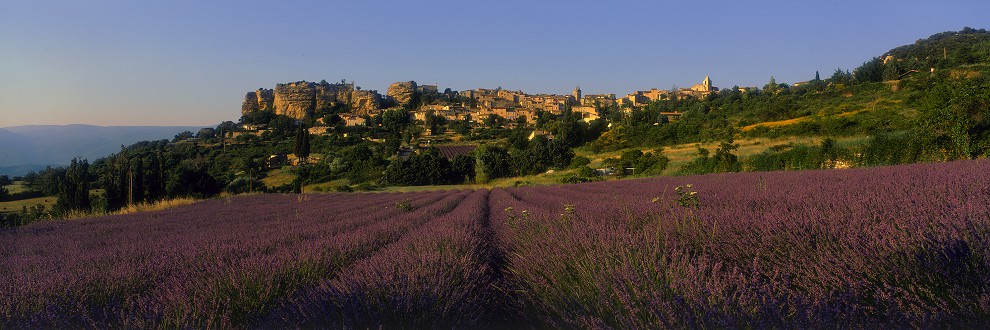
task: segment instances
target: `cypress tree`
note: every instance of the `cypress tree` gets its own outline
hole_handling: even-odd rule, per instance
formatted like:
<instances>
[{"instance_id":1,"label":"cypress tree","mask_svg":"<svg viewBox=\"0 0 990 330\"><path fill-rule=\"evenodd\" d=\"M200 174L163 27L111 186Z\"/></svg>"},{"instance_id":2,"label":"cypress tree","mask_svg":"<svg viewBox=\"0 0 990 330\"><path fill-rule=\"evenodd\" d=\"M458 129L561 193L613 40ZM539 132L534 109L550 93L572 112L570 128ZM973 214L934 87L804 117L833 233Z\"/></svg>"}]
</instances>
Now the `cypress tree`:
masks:
<instances>
[{"instance_id":1,"label":"cypress tree","mask_svg":"<svg viewBox=\"0 0 990 330\"><path fill-rule=\"evenodd\" d=\"M85 160L80 160L77 158L72 160L70 166L66 171L57 195L58 199L56 203L55 210L62 213L73 211L90 211L91 207L89 196L89 183L88 162Z\"/></svg>"},{"instance_id":2,"label":"cypress tree","mask_svg":"<svg viewBox=\"0 0 990 330\"><path fill-rule=\"evenodd\" d=\"M131 169L133 174L132 177L132 194L131 198L133 203L143 202L145 198L145 188L144 175L143 160L140 158L136 158Z\"/></svg>"},{"instance_id":3,"label":"cypress tree","mask_svg":"<svg viewBox=\"0 0 990 330\"><path fill-rule=\"evenodd\" d=\"M310 152L310 137L308 131L305 127L305 125L300 125L296 135L294 147L294 154L301 159L304 159L308 157Z\"/></svg>"}]
</instances>

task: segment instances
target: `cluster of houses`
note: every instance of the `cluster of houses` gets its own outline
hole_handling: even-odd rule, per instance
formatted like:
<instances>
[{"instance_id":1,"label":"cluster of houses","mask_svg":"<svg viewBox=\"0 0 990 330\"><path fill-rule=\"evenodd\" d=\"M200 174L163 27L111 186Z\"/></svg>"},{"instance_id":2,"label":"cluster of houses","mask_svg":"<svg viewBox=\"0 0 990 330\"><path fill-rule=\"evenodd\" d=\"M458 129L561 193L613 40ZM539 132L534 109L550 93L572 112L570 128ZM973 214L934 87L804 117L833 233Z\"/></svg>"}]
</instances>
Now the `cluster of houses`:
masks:
<instances>
[{"instance_id":1,"label":"cluster of houses","mask_svg":"<svg viewBox=\"0 0 990 330\"><path fill-rule=\"evenodd\" d=\"M448 90L444 94L451 97L436 104L425 104L409 112L410 120L425 123L430 115L444 118L450 121L467 121L476 126L482 125L490 116L497 116L506 120L507 125L513 126L524 121L529 124L535 123L540 112L556 115L560 115L568 108L588 123L600 118L599 109L603 107L616 107L626 110L641 107L658 100L681 99L692 97L701 98L720 90L713 86L710 78L706 76L703 82L688 88L673 90L650 89L631 93L619 98L614 94L596 94L584 95L578 86L568 95L540 94L531 95L521 91L482 88L457 92L455 96ZM386 109L375 109L361 113L339 113L341 123L346 126L369 126L369 117L381 114ZM228 137L233 138L243 135L263 135L268 129L262 124L243 124L240 130L228 133ZM280 154L269 157L269 166L274 167L299 164L300 160L291 155ZM319 117L315 126L308 128L310 134L317 135L329 134L334 130ZM416 93L440 95L436 85L416 85ZM443 152L449 158L469 151L475 147L453 148ZM536 130L529 136L529 140L538 136L553 137L548 131ZM680 113L663 113L670 120L676 120ZM400 157L414 151L410 150L399 150ZM428 128L425 135L432 135ZM458 102L448 102L454 98Z\"/></svg>"},{"instance_id":2,"label":"cluster of houses","mask_svg":"<svg viewBox=\"0 0 990 330\"><path fill-rule=\"evenodd\" d=\"M438 102L441 104L425 104L409 112L411 121L425 122L430 114L452 121L468 121L473 125L481 125L491 116L497 116L505 119L510 127L524 119L526 123L534 124L540 112L556 115L560 115L568 108L588 123L600 118L599 108L617 106L622 109L641 107L655 101L675 98L682 99L691 97L702 98L720 89L713 86L710 78L706 76L702 83L686 88L675 90L652 89L630 93L620 98L613 94L594 94L584 95L578 86L569 95L539 94L533 95L520 91L481 88L457 92L458 102ZM346 126L369 126L368 118L381 113L384 109L375 109L360 115L353 113L340 113L341 122ZM255 125L245 124L240 132L234 132L234 136L247 134L259 135L265 132L263 125ZM319 135L328 134L333 130L319 117L316 126L309 128L310 134ZM421 85L416 88L418 93L431 93L440 95L436 85ZM680 113L664 113L672 120L676 120Z\"/></svg>"},{"instance_id":3,"label":"cluster of houses","mask_svg":"<svg viewBox=\"0 0 990 330\"><path fill-rule=\"evenodd\" d=\"M711 79L706 76L703 82L690 87L672 91L653 88L646 91L636 91L620 98L613 94L597 94L583 95L580 87L576 87L570 95L538 94L533 95L520 91L514 91L503 89L489 89L481 88L457 92L461 100L470 100L456 104L434 104L424 105L410 112L411 120L425 121L428 113L451 120L468 120L477 125L483 122L490 116L498 116L513 124L522 118L528 123L535 123L538 112L560 115L569 106L572 112L581 116L582 120L589 122L600 118L598 108L603 107L618 106L624 109L643 106L651 102L673 98L682 99L690 97L701 98L719 90L712 85ZM368 125L366 117L348 113L339 114L346 126L361 126ZM422 85L430 89L419 91L438 93L436 85ZM370 112L373 116L382 110ZM676 118L676 114L670 114Z\"/></svg>"}]
</instances>

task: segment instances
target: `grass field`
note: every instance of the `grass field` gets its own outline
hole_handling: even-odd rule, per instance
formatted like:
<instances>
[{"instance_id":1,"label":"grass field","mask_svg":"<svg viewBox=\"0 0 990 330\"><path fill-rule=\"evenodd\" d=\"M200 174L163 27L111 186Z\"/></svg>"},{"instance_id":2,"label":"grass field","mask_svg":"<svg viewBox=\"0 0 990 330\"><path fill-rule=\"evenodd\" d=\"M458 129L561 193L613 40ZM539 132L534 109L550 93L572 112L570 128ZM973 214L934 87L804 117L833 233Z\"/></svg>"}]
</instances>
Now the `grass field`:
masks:
<instances>
[{"instance_id":1,"label":"grass field","mask_svg":"<svg viewBox=\"0 0 990 330\"><path fill-rule=\"evenodd\" d=\"M27 190L27 187L23 185L23 181L14 181L14 183L13 184L4 186L8 191L9 193L13 194L22 192Z\"/></svg>"},{"instance_id":2,"label":"grass field","mask_svg":"<svg viewBox=\"0 0 990 330\"><path fill-rule=\"evenodd\" d=\"M50 210L57 200L56 196L50 196L46 197L42 197L14 201L0 202L0 213L7 213L20 212L25 207L31 207L39 204L44 205L46 210Z\"/></svg>"},{"instance_id":3,"label":"grass field","mask_svg":"<svg viewBox=\"0 0 990 330\"><path fill-rule=\"evenodd\" d=\"M457 189L489 189L498 187L537 186L560 184L563 177L573 172L572 168L549 173L496 179L486 184L443 185L435 186L418 186L384 187L379 191L402 192L408 192ZM824 137L817 136L797 137L792 136L779 138L747 138L734 141L739 147L734 153L743 160L749 156L757 154L775 146L786 145L809 145L814 146L820 144ZM667 176L677 174L681 167L697 157L697 147L701 146L713 153L718 146L719 142L709 142L705 143L689 143L663 148L663 154L671 159L667 169L661 174ZM588 148L582 147L575 149L575 155L588 158L592 161L588 166L592 168L601 168L603 161L607 158L619 158L625 150L595 153ZM837 145L843 147L860 146L868 141L869 136L835 137ZM266 180L273 182L291 182L293 176L284 169L274 171ZM317 187L329 188L337 185L346 184L346 180L339 180L334 182L306 186L304 190L311 193ZM641 148L645 152L651 152L657 150L653 148ZM605 180L621 179L617 177L604 177Z\"/></svg>"},{"instance_id":4,"label":"grass field","mask_svg":"<svg viewBox=\"0 0 990 330\"><path fill-rule=\"evenodd\" d=\"M270 171L266 177L261 180L268 188L272 188L280 186L287 184L291 184L296 177L296 175L290 172L291 167L284 167Z\"/></svg>"}]
</instances>

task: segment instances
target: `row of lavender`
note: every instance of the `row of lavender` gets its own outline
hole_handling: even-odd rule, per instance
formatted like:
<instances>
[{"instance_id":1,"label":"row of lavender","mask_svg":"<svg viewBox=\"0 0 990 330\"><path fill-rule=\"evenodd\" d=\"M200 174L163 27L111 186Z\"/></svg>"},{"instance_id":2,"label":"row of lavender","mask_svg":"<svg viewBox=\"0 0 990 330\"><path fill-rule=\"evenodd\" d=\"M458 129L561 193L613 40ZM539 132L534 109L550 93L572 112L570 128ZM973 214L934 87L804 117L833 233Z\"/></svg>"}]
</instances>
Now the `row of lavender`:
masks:
<instances>
[{"instance_id":1,"label":"row of lavender","mask_svg":"<svg viewBox=\"0 0 990 330\"><path fill-rule=\"evenodd\" d=\"M295 296L264 320L261 325L279 326L367 328L448 328L477 327L505 321L503 292L499 289L502 258L497 246L492 245L495 238L486 220L489 192L480 189L468 196L456 209L438 218L371 257Z\"/></svg>"},{"instance_id":2,"label":"row of lavender","mask_svg":"<svg viewBox=\"0 0 990 330\"><path fill-rule=\"evenodd\" d=\"M915 326L980 324L990 316L990 244L986 239L990 221L990 162L971 161L856 170L734 174L606 182L561 186L398 194L272 195L209 201L185 208L147 214L33 225L0 234L0 291L0 327L36 326L217 327L265 326L338 327L471 327L520 323L557 327L646 327L816 325L836 322L875 323Z\"/></svg>"},{"instance_id":3,"label":"row of lavender","mask_svg":"<svg viewBox=\"0 0 990 330\"><path fill-rule=\"evenodd\" d=\"M973 161L853 170L731 174L499 190L492 191L492 209L503 213L504 221L493 222L508 253L508 281L519 294L514 304L550 326L641 328L803 325L812 326L842 322L911 326L978 325L990 320L990 161Z\"/></svg>"},{"instance_id":4,"label":"row of lavender","mask_svg":"<svg viewBox=\"0 0 990 330\"><path fill-rule=\"evenodd\" d=\"M40 223L0 233L0 293L0 328L25 326L64 327L117 325L127 327L225 327L246 325L272 310L293 293L354 268L356 264L405 239L413 232L457 207L471 192L431 192L410 194L269 195L207 201L193 206L151 213L80 220Z\"/></svg>"}]
</instances>

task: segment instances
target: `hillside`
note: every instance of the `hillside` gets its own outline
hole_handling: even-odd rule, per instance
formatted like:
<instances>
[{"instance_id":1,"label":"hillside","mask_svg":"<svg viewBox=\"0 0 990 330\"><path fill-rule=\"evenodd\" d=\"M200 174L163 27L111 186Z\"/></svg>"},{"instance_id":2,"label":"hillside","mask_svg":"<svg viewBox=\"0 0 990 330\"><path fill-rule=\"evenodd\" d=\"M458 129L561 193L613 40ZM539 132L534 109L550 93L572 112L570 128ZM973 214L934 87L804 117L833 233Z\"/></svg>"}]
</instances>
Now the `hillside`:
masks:
<instances>
[{"instance_id":1,"label":"hillside","mask_svg":"<svg viewBox=\"0 0 990 330\"><path fill-rule=\"evenodd\" d=\"M65 166L74 156L94 160L119 151L122 145L130 145L137 141L147 140L172 139L177 134L183 131L196 131L201 127L187 126L111 126L107 127L87 125L32 125L24 126L6 127L0 130L0 174L15 175L22 175L31 170L37 170L50 165Z\"/></svg>"},{"instance_id":2,"label":"hillside","mask_svg":"<svg viewBox=\"0 0 990 330\"><path fill-rule=\"evenodd\" d=\"M990 55L990 32L983 29L975 30L968 27L958 32L953 31L936 34L924 39L920 39L913 44L897 47L885 53L882 57L892 56L891 60L898 62L898 66L902 66L907 69L922 70L929 68L946 69L977 64L986 65Z\"/></svg>"}]
</instances>

